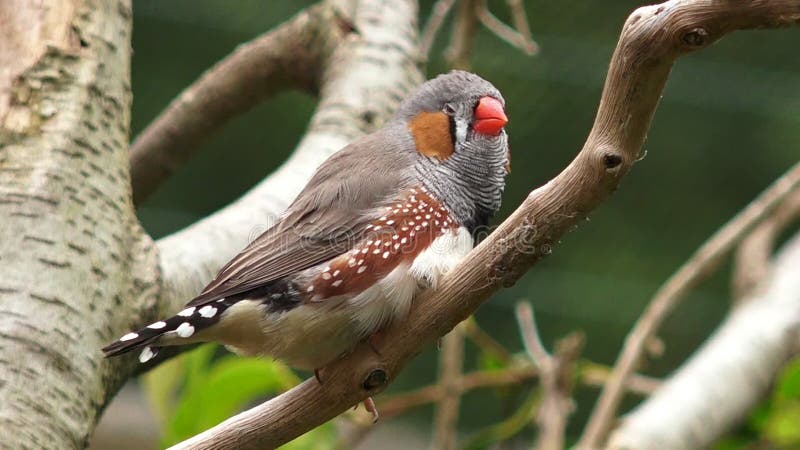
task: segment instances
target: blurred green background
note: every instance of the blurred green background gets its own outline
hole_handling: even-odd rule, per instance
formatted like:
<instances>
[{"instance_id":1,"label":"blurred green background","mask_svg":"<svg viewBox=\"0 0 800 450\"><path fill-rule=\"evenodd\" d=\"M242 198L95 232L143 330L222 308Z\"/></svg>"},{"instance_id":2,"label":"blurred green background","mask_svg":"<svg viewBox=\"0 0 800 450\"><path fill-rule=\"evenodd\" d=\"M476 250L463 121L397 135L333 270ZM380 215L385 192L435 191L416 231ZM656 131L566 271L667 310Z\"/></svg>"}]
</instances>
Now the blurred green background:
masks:
<instances>
[{"instance_id":1,"label":"blurred green background","mask_svg":"<svg viewBox=\"0 0 800 450\"><path fill-rule=\"evenodd\" d=\"M735 33L705 50L682 58L673 70L645 145L646 155L623 182L619 191L515 286L500 292L477 313L478 322L509 349L522 350L513 311L515 301L531 299L546 346L573 329L586 331L585 356L597 362L612 363L629 328L659 285L715 230L797 160L800 137L800 35L796 29ZM531 29L542 50L536 57L527 57L484 30L479 31L472 59L473 70L493 82L507 98L513 165L499 221L515 208L528 192L559 172L580 149L593 121L607 67L623 21L634 7L649 2L623 1L526 1ZM311 1L284 2L256 0L135 0L134 5L132 135L142 130L179 92L233 48L284 21ZM279 165L295 147L314 106L314 98L290 91L234 121L204 146L195 158L167 182L140 210L143 224L156 238L175 231L226 205ZM664 356L647 364L646 374L665 375L690 354L723 317L730 304L728 267L687 299L661 330L666 349ZM524 397L525 391L506 399L488 391L467 395L462 406L461 429L466 433L505 418ZM431 348L414 361L391 388L396 392L433 381L436 371L436 351ZM574 436L581 428L598 391L580 387L570 430ZM441 55L449 36L449 21L438 37L428 69L429 77L448 69ZM404 418L422 434L429 432L433 408L423 408ZM508 20L506 2L495 0L489 6L502 20ZM423 24L433 1L421 1L421 15ZM474 367L475 354L468 344L468 367Z\"/></svg>"}]
</instances>

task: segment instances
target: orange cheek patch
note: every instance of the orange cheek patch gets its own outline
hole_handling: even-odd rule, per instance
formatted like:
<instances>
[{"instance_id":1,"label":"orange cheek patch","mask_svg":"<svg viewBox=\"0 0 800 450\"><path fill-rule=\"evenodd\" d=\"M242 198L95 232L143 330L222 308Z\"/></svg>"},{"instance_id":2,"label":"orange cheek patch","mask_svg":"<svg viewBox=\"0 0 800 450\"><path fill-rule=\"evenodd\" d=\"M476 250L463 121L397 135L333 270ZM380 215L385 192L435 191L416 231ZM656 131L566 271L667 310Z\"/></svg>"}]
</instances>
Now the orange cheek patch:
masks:
<instances>
[{"instance_id":1,"label":"orange cheek patch","mask_svg":"<svg viewBox=\"0 0 800 450\"><path fill-rule=\"evenodd\" d=\"M441 160L447 159L453 153L454 149L450 128L450 118L444 112L422 112L413 118L408 125L415 142L416 150L423 155L430 157L435 157Z\"/></svg>"}]
</instances>

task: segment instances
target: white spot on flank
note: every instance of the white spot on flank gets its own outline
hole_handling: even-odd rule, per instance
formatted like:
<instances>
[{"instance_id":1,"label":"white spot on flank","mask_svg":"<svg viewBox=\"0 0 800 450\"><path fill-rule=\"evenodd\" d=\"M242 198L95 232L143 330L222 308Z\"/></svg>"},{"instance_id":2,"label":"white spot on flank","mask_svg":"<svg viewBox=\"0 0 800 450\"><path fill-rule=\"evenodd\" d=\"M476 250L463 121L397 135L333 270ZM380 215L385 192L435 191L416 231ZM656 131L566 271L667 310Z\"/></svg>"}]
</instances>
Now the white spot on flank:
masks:
<instances>
[{"instance_id":1,"label":"white spot on flank","mask_svg":"<svg viewBox=\"0 0 800 450\"><path fill-rule=\"evenodd\" d=\"M371 245L374 241L372 240L368 240L366 244L367 246Z\"/></svg>"},{"instance_id":2,"label":"white spot on flank","mask_svg":"<svg viewBox=\"0 0 800 450\"><path fill-rule=\"evenodd\" d=\"M409 228L404 226L404 227L401 228L401 230L405 232L408 231Z\"/></svg>"},{"instance_id":3,"label":"white spot on flank","mask_svg":"<svg viewBox=\"0 0 800 450\"><path fill-rule=\"evenodd\" d=\"M335 281L332 284L333 287L337 287L342 284L343 280L340 279Z\"/></svg>"},{"instance_id":4,"label":"white spot on flank","mask_svg":"<svg viewBox=\"0 0 800 450\"><path fill-rule=\"evenodd\" d=\"M385 221L387 220L387 217L386 216L383 216L378 220Z\"/></svg>"},{"instance_id":5,"label":"white spot on flank","mask_svg":"<svg viewBox=\"0 0 800 450\"><path fill-rule=\"evenodd\" d=\"M366 269L367 266L362 266L357 269L357 273L359 274L363 273Z\"/></svg>"},{"instance_id":6,"label":"white spot on flank","mask_svg":"<svg viewBox=\"0 0 800 450\"><path fill-rule=\"evenodd\" d=\"M395 250L399 249L400 245L401 244L395 244L394 247Z\"/></svg>"},{"instance_id":7,"label":"white spot on flank","mask_svg":"<svg viewBox=\"0 0 800 450\"><path fill-rule=\"evenodd\" d=\"M357 261L353 258L352 258L348 260L348 266L351 267L355 266L356 262Z\"/></svg>"},{"instance_id":8,"label":"white spot on flank","mask_svg":"<svg viewBox=\"0 0 800 450\"><path fill-rule=\"evenodd\" d=\"M381 226L375 226L374 230L375 229L377 231L381 229Z\"/></svg>"},{"instance_id":9,"label":"white spot on flank","mask_svg":"<svg viewBox=\"0 0 800 450\"><path fill-rule=\"evenodd\" d=\"M408 208L404 208L402 211L404 212L402 213L408 213L409 211L409 209Z\"/></svg>"},{"instance_id":10,"label":"white spot on flank","mask_svg":"<svg viewBox=\"0 0 800 450\"><path fill-rule=\"evenodd\" d=\"M390 254L390 253L391 252L388 251L384 252L382 256L384 260L385 259L389 259L388 258Z\"/></svg>"},{"instance_id":11,"label":"white spot on flank","mask_svg":"<svg viewBox=\"0 0 800 450\"><path fill-rule=\"evenodd\" d=\"M421 227L419 225L415 227L416 232L417 231L420 231Z\"/></svg>"},{"instance_id":12,"label":"white spot on flank","mask_svg":"<svg viewBox=\"0 0 800 450\"><path fill-rule=\"evenodd\" d=\"M339 271L338 269L334 271L333 274L334 277L338 276L340 273L340 269Z\"/></svg>"},{"instance_id":13,"label":"white spot on flank","mask_svg":"<svg viewBox=\"0 0 800 450\"><path fill-rule=\"evenodd\" d=\"M327 272L323 272L322 274L322 278L325 280L327 280L331 279L331 274Z\"/></svg>"},{"instance_id":14,"label":"white spot on flank","mask_svg":"<svg viewBox=\"0 0 800 450\"><path fill-rule=\"evenodd\" d=\"M194 333L195 329L192 325L187 322L183 322L175 331L178 336L185 338L191 337Z\"/></svg>"},{"instance_id":15,"label":"white spot on flank","mask_svg":"<svg viewBox=\"0 0 800 450\"><path fill-rule=\"evenodd\" d=\"M152 359L155 355L155 353L152 349L151 347L145 347L142 351L139 356L139 359L140 363L145 363Z\"/></svg>"},{"instance_id":16,"label":"white spot on flank","mask_svg":"<svg viewBox=\"0 0 800 450\"><path fill-rule=\"evenodd\" d=\"M384 246L390 246L391 244L392 243L388 241L384 243Z\"/></svg>"},{"instance_id":17,"label":"white spot on flank","mask_svg":"<svg viewBox=\"0 0 800 450\"><path fill-rule=\"evenodd\" d=\"M166 322L162 321L157 321L159 322L155 322L147 326L147 328L154 329L161 329L165 327L166 326Z\"/></svg>"},{"instance_id":18,"label":"white spot on flank","mask_svg":"<svg viewBox=\"0 0 800 450\"><path fill-rule=\"evenodd\" d=\"M427 221L423 221L422 224L423 227L427 227L429 223Z\"/></svg>"},{"instance_id":19,"label":"white spot on flank","mask_svg":"<svg viewBox=\"0 0 800 450\"><path fill-rule=\"evenodd\" d=\"M191 307L183 310L176 315L180 316L187 317L191 316L194 312L195 311L195 307Z\"/></svg>"},{"instance_id":20,"label":"white spot on flank","mask_svg":"<svg viewBox=\"0 0 800 450\"><path fill-rule=\"evenodd\" d=\"M425 217L425 219L429 220L431 219L431 215L430 214L426 214Z\"/></svg>"},{"instance_id":21,"label":"white spot on flank","mask_svg":"<svg viewBox=\"0 0 800 450\"><path fill-rule=\"evenodd\" d=\"M380 253L380 249L375 249L373 252L373 254L378 254Z\"/></svg>"},{"instance_id":22,"label":"white spot on flank","mask_svg":"<svg viewBox=\"0 0 800 450\"><path fill-rule=\"evenodd\" d=\"M417 220L421 220L421 216L420 215L416 215L418 216L415 216L416 221Z\"/></svg>"},{"instance_id":23,"label":"white spot on flank","mask_svg":"<svg viewBox=\"0 0 800 450\"><path fill-rule=\"evenodd\" d=\"M369 249L365 248L361 250L361 252L362 254L366 254L368 250Z\"/></svg>"},{"instance_id":24,"label":"white spot on flank","mask_svg":"<svg viewBox=\"0 0 800 450\"><path fill-rule=\"evenodd\" d=\"M403 244L407 243L407 238L403 237L405 238L402 238L400 242Z\"/></svg>"},{"instance_id":25,"label":"white spot on flank","mask_svg":"<svg viewBox=\"0 0 800 450\"><path fill-rule=\"evenodd\" d=\"M357 263L358 265L362 265L364 261L364 259L360 259Z\"/></svg>"},{"instance_id":26,"label":"white spot on flank","mask_svg":"<svg viewBox=\"0 0 800 450\"><path fill-rule=\"evenodd\" d=\"M313 292L314 288L314 287L315 286L311 285L307 288L307 292Z\"/></svg>"},{"instance_id":27,"label":"white spot on flank","mask_svg":"<svg viewBox=\"0 0 800 450\"><path fill-rule=\"evenodd\" d=\"M407 223L411 226L415 225L415 222L414 221L410 221Z\"/></svg>"},{"instance_id":28,"label":"white spot on flank","mask_svg":"<svg viewBox=\"0 0 800 450\"><path fill-rule=\"evenodd\" d=\"M214 317L217 312L217 308L209 305L207 305L203 307L198 311L201 316L206 318L210 318Z\"/></svg>"},{"instance_id":29,"label":"white spot on flank","mask_svg":"<svg viewBox=\"0 0 800 450\"><path fill-rule=\"evenodd\" d=\"M412 206L412 204L408 203L406 205L407 208L411 208Z\"/></svg>"},{"instance_id":30,"label":"white spot on flank","mask_svg":"<svg viewBox=\"0 0 800 450\"><path fill-rule=\"evenodd\" d=\"M385 223L388 225L392 225L396 222L393 220L389 220Z\"/></svg>"},{"instance_id":31,"label":"white spot on flank","mask_svg":"<svg viewBox=\"0 0 800 450\"><path fill-rule=\"evenodd\" d=\"M394 209L392 210L393 214L397 214L400 210L398 209Z\"/></svg>"},{"instance_id":32,"label":"white spot on flank","mask_svg":"<svg viewBox=\"0 0 800 450\"><path fill-rule=\"evenodd\" d=\"M134 332L131 332L126 334L119 339L119 341L126 341L134 339L138 337L139 336L138 334Z\"/></svg>"}]
</instances>

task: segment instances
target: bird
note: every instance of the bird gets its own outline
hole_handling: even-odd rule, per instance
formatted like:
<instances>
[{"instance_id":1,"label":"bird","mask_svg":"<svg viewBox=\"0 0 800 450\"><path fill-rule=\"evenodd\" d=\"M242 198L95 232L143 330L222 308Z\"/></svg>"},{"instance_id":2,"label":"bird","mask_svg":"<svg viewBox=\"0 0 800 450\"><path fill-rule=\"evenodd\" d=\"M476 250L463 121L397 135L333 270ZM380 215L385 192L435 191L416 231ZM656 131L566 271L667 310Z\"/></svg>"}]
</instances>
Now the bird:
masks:
<instances>
[{"instance_id":1,"label":"bird","mask_svg":"<svg viewBox=\"0 0 800 450\"><path fill-rule=\"evenodd\" d=\"M279 220L222 267L214 279L178 313L128 333L101 350L107 358L138 349L142 364L154 358L162 347L217 340L238 354L272 357L299 369L313 370L319 381L319 370L363 340L370 339L394 321L404 321L418 292L436 286L441 277L465 258L475 244L475 238L499 208L510 163L504 98L496 87L476 74L455 70L426 81L407 97L381 129L355 140L322 163Z\"/></svg>"}]
</instances>

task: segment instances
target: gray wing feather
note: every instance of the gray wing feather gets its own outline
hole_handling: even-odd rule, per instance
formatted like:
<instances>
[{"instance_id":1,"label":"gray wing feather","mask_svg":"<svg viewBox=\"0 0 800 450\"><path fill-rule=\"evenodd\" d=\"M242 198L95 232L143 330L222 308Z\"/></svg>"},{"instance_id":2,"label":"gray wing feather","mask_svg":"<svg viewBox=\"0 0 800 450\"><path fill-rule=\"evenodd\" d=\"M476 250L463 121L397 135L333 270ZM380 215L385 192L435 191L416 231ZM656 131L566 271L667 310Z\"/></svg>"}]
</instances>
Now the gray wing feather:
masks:
<instances>
[{"instance_id":1,"label":"gray wing feather","mask_svg":"<svg viewBox=\"0 0 800 450\"><path fill-rule=\"evenodd\" d=\"M364 137L334 154L320 166L309 182L276 224L258 237L221 269L215 278L188 306L198 306L217 299L249 291L331 259L351 249L364 233L366 225L380 215L378 206L409 184L402 167L409 167L410 152L387 146L385 142L395 142L399 145L408 145L403 139L388 140L379 132ZM381 164L367 163L378 159Z\"/></svg>"}]
</instances>

